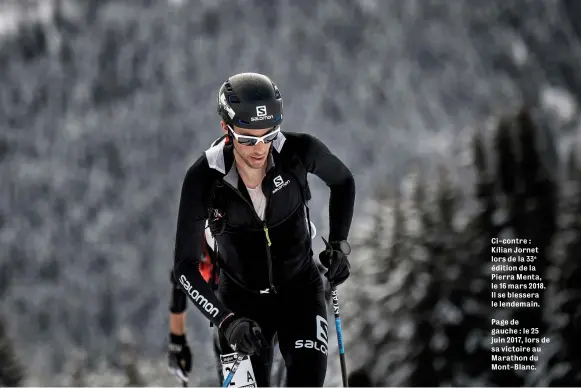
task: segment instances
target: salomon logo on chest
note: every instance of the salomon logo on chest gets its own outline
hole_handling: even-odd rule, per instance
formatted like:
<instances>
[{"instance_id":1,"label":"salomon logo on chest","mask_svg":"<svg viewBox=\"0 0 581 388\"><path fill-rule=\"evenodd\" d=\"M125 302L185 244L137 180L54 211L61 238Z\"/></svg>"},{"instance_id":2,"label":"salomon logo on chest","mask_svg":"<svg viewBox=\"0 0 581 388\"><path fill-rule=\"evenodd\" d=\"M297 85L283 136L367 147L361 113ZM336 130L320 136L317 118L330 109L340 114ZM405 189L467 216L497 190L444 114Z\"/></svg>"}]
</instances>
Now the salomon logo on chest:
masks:
<instances>
[{"instance_id":1,"label":"salomon logo on chest","mask_svg":"<svg viewBox=\"0 0 581 388\"><path fill-rule=\"evenodd\" d=\"M284 181L282 177L279 175L273 179L274 186L275 184L275 188L272 192L272 194L274 194L285 187L290 183L290 180L288 180Z\"/></svg>"}]
</instances>

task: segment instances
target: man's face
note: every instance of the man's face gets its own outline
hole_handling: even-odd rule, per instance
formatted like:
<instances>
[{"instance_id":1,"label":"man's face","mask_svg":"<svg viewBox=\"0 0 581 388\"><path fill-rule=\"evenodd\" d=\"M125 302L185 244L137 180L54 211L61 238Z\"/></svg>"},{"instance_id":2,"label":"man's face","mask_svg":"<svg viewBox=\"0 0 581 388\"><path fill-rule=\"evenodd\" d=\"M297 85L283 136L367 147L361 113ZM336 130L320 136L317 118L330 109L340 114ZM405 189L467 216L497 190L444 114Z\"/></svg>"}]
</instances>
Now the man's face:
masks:
<instances>
[{"instance_id":1,"label":"man's face","mask_svg":"<svg viewBox=\"0 0 581 388\"><path fill-rule=\"evenodd\" d=\"M263 142L259 142L252 146L243 144L241 144L238 140L234 139L233 145L235 150L247 166L253 169L261 169L266 164L271 144L271 143L264 144ZM238 135L244 135L256 137L260 137L265 135L273 130L273 128L258 129L250 130L233 126L234 132Z\"/></svg>"}]
</instances>

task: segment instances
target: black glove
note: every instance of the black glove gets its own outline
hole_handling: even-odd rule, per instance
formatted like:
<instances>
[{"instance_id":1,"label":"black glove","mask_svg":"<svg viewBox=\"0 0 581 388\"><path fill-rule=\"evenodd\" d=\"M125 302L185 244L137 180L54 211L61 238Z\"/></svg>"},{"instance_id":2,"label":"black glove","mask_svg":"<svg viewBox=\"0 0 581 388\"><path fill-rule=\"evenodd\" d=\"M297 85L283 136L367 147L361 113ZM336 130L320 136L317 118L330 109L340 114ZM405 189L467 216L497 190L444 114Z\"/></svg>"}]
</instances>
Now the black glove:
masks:
<instances>
[{"instance_id":1,"label":"black glove","mask_svg":"<svg viewBox=\"0 0 581 388\"><path fill-rule=\"evenodd\" d=\"M337 243L329 243L323 239L323 240L327 246L325 250L320 253L319 258L322 265L329 269L325 274L325 275L333 288L343 283L350 275L350 264L345 253L340 248Z\"/></svg>"},{"instance_id":2,"label":"black glove","mask_svg":"<svg viewBox=\"0 0 581 388\"><path fill-rule=\"evenodd\" d=\"M187 344L185 335L178 335L170 334L170 339L168 347L168 354L169 368L170 372L176 376L181 382L188 382L188 375L192 367L192 357L190 349Z\"/></svg>"},{"instance_id":3,"label":"black glove","mask_svg":"<svg viewBox=\"0 0 581 388\"><path fill-rule=\"evenodd\" d=\"M325 298L327 302L331 301L332 292L331 285L327 278L326 279L327 268L322 265L323 264L319 262L318 264L317 262L317 267L321 276L323 284L325 294Z\"/></svg>"},{"instance_id":4,"label":"black glove","mask_svg":"<svg viewBox=\"0 0 581 388\"><path fill-rule=\"evenodd\" d=\"M234 351L242 354L251 355L255 354L260 355L263 348L267 346L267 342L262 333L260 328L257 323L249 319L237 316L236 313L225 318L223 322L220 324L220 328L223 332L226 339Z\"/></svg>"}]
</instances>

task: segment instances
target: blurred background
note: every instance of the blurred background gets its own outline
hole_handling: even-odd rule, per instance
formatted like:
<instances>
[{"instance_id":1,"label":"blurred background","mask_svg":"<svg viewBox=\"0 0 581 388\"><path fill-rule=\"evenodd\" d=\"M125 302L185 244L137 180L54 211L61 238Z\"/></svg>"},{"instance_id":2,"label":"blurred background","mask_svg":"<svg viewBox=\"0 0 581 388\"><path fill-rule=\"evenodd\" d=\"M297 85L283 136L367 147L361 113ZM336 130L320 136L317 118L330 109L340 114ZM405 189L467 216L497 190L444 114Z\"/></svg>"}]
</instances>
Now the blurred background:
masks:
<instances>
[{"instance_id":1,"label":"blurred background","mask_svg":"<svg viewBox=\"0 0 581 388\"><path fill-rule=\"evenodd\" d=\"M578 156L581 91L581 2L574 0L284 0L268 1L254 0L3 0L0 7L0 385L169 386L178 384L166 369L170 286L167 273L171 267L179 193L186 170L220 133L216 105L217 89L229 75L246 71L265 73L277 83L285 100L285 130L311 133L325 142L353 170L357 185L357 204L352 230L352 277L340 290L348 366L353 385L403 386L581 386L580 316L581 166ZM493 236L530 238L539 249L537 269L546 282L539 310L491 309L490 304L490 240ZM534 372L491 372L490 317L518 318L552 340L542 350ZM195 358L190 386L216 385L209 325L191 305L188 314L188 335ZM311 210L320 235L327 235L328 188L314 177ZM331 340L327 386L342 385L334 333Z\"/></svg>"}]
</instances>

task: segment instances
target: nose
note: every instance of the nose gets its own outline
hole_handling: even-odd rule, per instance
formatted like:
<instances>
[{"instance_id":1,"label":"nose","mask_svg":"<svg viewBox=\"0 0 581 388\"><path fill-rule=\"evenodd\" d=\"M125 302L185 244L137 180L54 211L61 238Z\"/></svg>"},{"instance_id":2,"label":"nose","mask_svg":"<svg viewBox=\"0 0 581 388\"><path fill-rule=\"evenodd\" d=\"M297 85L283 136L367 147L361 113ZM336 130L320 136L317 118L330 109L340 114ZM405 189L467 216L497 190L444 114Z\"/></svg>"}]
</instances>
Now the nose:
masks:
<instances>
[{"instance_id":1,"label":"nose","mask_svg":"<svg viewBox=\"0 0 581 388\"><path fill-rule=\"evenodd\" d=\"M267 151L269 146L269 144L265 144L261 142L258 142L254 147L254 151L256 151L258 153L263 153Z\"/></svg>"}]
</instances>

